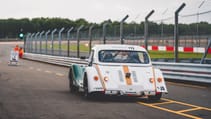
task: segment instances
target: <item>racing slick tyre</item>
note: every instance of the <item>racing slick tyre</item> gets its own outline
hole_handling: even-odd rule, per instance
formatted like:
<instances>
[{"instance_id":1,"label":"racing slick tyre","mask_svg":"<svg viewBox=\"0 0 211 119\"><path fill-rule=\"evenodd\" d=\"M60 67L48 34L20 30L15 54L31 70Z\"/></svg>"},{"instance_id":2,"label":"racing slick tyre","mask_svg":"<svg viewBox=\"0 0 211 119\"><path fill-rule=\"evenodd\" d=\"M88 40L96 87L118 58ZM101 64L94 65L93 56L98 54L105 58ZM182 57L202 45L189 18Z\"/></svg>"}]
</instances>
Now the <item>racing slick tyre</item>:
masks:
<instances>
[{"instance_id":1,"label":"racing slick tyre","mask_svg":"<svg viewBox=\"0 0 211 119\"><path fill-rule=\"evenodd\" d=\"M148 100L153 101L159 101L162 96L162 93L159 93L153 96L149 96L148 99Z\"/></svg>"},{"instance_id":2,"label":"racing slick tyre","mask_svg":"<svg viewBox=\"0 0 211 119\"><path fill-rule=\"evenodd\" d=\"M87 75L85 73L84 77L84 81L83 85L84 89L84 95L85 99L91 99L92 96L91 93L88 92L88 84Z\"/></svg>"},{"instance_id":3,"label":"racing slick tyre","mask_svg":"<svg viewBox=\"0 0 211 119\"><path fill-rule=\"evenodd\" d=\"M73 77L72 68L70 68L69 73L69 89L71 93L72 91L72 93L77 91L77 87L75 85L74 87L73 80L74 80Z\"/></svg>"}]
</instances>

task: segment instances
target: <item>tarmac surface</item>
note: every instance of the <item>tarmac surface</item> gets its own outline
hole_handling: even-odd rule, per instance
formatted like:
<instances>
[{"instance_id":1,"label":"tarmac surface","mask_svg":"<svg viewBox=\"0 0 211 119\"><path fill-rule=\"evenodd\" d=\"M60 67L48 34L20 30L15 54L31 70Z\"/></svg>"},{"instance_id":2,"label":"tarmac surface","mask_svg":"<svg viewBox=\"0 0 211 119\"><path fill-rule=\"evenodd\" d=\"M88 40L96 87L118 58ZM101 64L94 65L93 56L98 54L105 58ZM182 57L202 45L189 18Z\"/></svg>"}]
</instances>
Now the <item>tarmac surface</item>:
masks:
<instances>
[{"instance_id":1,"label":"tarmac surface","mask_svg":"<svg viewBox=\"0 0 211 119\"><path fill-rule=\"evenodd\" d=\"M68 75L68 68L64 67L21 59L19 59L18 65L8 65L10 55L10 51L15 45L15 43L1 43L0 46L0 119L183 119L198 118L211 119L211 86L205 86L171 82L167 82L168 94L164 94L161 101L154 102L150 102L145 99L141 98L106 97L101 97L91 100L84 99L81 93L76 93L73 94L69 92Z\"/></svg>"}]
</instances>

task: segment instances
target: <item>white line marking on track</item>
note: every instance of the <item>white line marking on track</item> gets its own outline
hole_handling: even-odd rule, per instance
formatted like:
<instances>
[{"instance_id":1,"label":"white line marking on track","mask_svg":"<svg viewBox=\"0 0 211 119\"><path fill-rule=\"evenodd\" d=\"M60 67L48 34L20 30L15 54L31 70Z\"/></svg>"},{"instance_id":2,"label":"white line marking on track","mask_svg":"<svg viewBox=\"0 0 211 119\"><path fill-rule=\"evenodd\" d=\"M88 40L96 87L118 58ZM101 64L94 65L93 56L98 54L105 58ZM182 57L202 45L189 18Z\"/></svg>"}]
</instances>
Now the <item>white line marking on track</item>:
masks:
<instances>
[{"instance_id":1,"label":"white line marking on track","mask_svg":"<svg viewBox=\"0 0 211 119\"><path fill-rule=\"evenodd\" d=\"M50 71L46 70L45 73L53 73Z\"/></svg>"},{"instance_id":2,"label":"white line marking on track","mask_svg":"<svg viewBox=\"0 0 211 119\"><path fill-rule=\"evenodd\" d=\"M42 71L42 70L38 68L37 71Z\"/></svg>"},{"instance_id":3,"label":"white line marking on track","mask_svg":"<svg viewBox=\"0 0 211 119\"><path fill-rule=\"evenodd\" d=\"M64 74L60 73L56 73L57 76L64 76Z\"/></svg>"}]
</instances>

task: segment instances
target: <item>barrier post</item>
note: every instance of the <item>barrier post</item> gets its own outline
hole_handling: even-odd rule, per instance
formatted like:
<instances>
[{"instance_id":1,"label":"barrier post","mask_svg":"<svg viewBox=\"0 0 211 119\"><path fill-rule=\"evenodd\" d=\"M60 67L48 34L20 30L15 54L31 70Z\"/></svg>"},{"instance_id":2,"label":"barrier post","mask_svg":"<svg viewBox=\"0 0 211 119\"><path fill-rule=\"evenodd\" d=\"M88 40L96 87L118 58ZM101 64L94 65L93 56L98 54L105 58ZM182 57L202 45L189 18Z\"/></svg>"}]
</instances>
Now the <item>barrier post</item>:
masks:
<instances>
[{"instance_id":1,"label":"barrier post","mask_svg":"<svg viewBox=\"0 0 211 119\"><path fill-rule=\"evenodd\" d=\"M105 22L103 25L103 44L106 44L106 27L108 24L108 22Z\"/></svg>"},{"instance_id":2,"label":"barrier post","mask_svg":"<svg viewBox=\"0 0 211 119\"><path fill-rule=\"evenodd\" d=\"M68 30L67 35L67 42L68 40L67 45L67 55L69 58L70 48L70 33L73 29L73 27L72 27Z\"/></svg>"},{"instance_id":3,"label":"barrier post","mask_svg":"<svg viewBox=\"0 0 211 119\"><path fill-rule=\"evenodd\" d=\"M50 30L48 30L45 34L45 54L47 54L47 48L48 44L47 43L48 39L48 35L50 32Z\"/></svg>"},{"instance_id":4,"label":"barrier post","mask_svg":"<svg viewBox=\"0 0 211 119\"><path fill-rule=\"evenodd\" d=\"M59 56L61 56L61 47L62 35L61 35L65 28L64 27L60 29L58 38L59 44Z\"/></svg>"},{"instance_id":5,"label":"barrier post","mask_svg":"<svg viewBox=\"0 0 211 119\"><path fill-rule=\"evenodd\" d=\"M174 52L175 60L174 58L175 62L178 62L178 42L179 38L177 37L179 37L178 28L178 20L179 12L184 8L186 4L184 2L175 12L175 19L174 34L174 43L175 41L174 45L175 49Z\"/></svg>"},{"instance_id":6,"label":"barrier post","mask_svg":"<svg viewBox=\"0 0 211 119\"><path fill-rule=\"evenodd\" d=\"M128 15L127 15L121 20L120 25L120 40L121 44L124 44L124 40L123 31L123 24L125 20L130 16Z\"/></svg>"},{"instance_id":7,"label":"barrier post","mask_svg":"<svg viewBox=\"0 0 211 119\"><path fill-rule=\"evenodd\" d=\"M145 49L148 50L148 41L147 43L148 39L148 20L150 16L154 13L154 10L153 10L145 17L144 30L144 39Z\"/></svg>"},{"instance_id":8,"label":"barrier post","mask_svg":"<svg viewBox=\"0 0 211 119\"><path fill-rule=\"evenodd\" d=\"M89 28L89 55L91 53L92 43L92 30L94 27L94 25L91 25Z\"/></svg>"},{"instance_id":9,"label":"barrier post","mask_svg":"<svg viewBox=\"0 0 211 119\"><path fill-rule=\"evenodd\" d=\"M54 55L54 34L57 30L58 29L54 29L51 33L51 54Z\"/></svg>"},{"instance_id":10,"label":"barrier post","mask_svg":"<svg viewBox=\"0 0 211 119\"><path fill-rule=\"evenodd\" d=\"M35 35L35 53L37 53L37 42L38 38L37 37L40 33L41 32L37 32Z\"/></svg>"},{"instance_id":11,"label":"barrier post","mask_svg":"<svg viewBox=\"0 0 211 119\"><path fill-rule=\"evenodd\" d=\"M85 25L81 25L77 30L77 58L81 57L80 56L80 31L84 26Z\"/></svg>"},{"instance_id":12,"label":"barrier post","mask_svg":"<svg viewBox=\"0 0 211 119\"><path fill-rule=\"evenodd\" d=\"M30 51L32 54L33 50L33 37L35 34L34 32L31 36L30 40L31 40L30 47Z\"/></svg>"},{"instance_id":13,"label":"barrier post","mask_svg":"<svg viewBox=\"0 0 211 119\"><path fill-rule=\"evenodd\" d=\"M40 48L39 46L40 50L39 48L40 54L42 54L42 35L43 35L45 31L42 31L40 34L39 38L40 42Z\"/></svg>"}]
</instances>

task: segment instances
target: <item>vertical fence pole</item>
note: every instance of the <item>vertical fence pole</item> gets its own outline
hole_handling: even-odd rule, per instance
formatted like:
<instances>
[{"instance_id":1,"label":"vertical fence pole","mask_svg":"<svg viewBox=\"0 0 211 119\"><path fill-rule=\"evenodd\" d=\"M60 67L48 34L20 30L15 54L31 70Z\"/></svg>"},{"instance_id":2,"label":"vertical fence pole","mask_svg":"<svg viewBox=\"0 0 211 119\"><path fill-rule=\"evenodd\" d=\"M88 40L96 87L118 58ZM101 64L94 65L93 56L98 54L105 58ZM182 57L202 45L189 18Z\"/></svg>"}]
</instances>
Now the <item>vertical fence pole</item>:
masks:
<instances>
[{"instance_id":1,"label":"vertical fence pole","mask_svg":"<svg viewBox=\"0 0 211 119\"><path fill-rule=\"evenodd\" d=\"M121 20L120 25L120 40L121 44L124 44L124 37L123 34L124 36L123 31L123 24L125 20L130 16L128 15L127 15Z\"/></svg>"},{"instance_id":2,"label":"vertical fence pole","mask_svg":"<svg viewBox=\"0 0 211 119\"><path fill-rule=\"evenodd\" d=\"M72 27L68 30L67 35L67 42L68 40L67 45L67 57L71 56L70 55L70 33L73 29L73 27Z\"/></svg>"},{"instance_id":3,"label":"vertical fence pole","mask_svg":"<svg viewBox=\"0 0 211 119\"><path fill-rule=\"evenodd\" d=\"M54 55L54 34L57 30L58 29L54 29L51 33L51 54Z\"/></svg>"},{"instance_id":4,"label":"vertical fence pole","mask_svg":"<svg viewBox=\"0 0 211 119\"><path fill-rule=\"evenodd\" d=\"M105 22L103 25L103 44L106 44L106 27L108 24L108 22Z\"/></svg>"},{"instance_id":5,"label":"vertical fence pole","mask_svg":"<svg viewBox=\"0 0 211 119\"><path fill-rule=\"evenodd\" d=\"M94 25L91 25L89 28L89 55L91 53L92 43L92 30L94 27Z\"/></svg>"},{"instance_id":6,"label":"vertical fence pole","mask_svg":"<svg viewBox=\"0 0 211 119\"><path fill-rule=\"evenodd\" d=\"M48 30L45 34L45 54L47 54L48 45L48 41L47 43L48 39L48 35L50 32L50 30Z\"/></svg>"},{"instance_id":7,"label":"vertical fence pole","mask_svg":"<svg viewBox=\"0 0 211 119\"><path fill-rule=\"evenodd\" d=\"M200 64L203 64L206 57L208 53L209 49L211 46L211 36L209 39L207 49L206 47L205 52L200 62Z\"/></svg>"},{"instance_id":8,"label":"vertical fence pole","mask_svg":"<svg viewBox=\"0 0 211 119\"><path fill-rule=\"evenodd\" d=\"M179 38L177 37L179 37L178 28L178 20L179 12L185 7L185 3L183 3L175 12L175 19L174 34L174 40L175 44L174 42L175 52L174 50L175 60L174 58L175 62L178 62L178 42Z\"/></svg>"},{"instance_id":9,"label":"vertical fence pole","mask_svg":"<svg viewBox=\"0 0 211 119\"><path fill-rule=\"evenodd\" d=\"M37 53L37 43L38 37L37 37L40 33L41 32L37 32L35 35L35 53Z\"/></svg>"},{"instance_id":10,"label":"vertical fence pole","mask_svg":"<svg viewBox=\"0 0 211 119\"><path fill-rule=\"evenodd\" d=\"M147 43L148 39L148 20L150 16L154 13L154 10L152 10L145 18L144 31L144 39L145 49L148 50L148 41Z\"/></svg>"},{"instance_id":11,"label":"vertical fence pole","mask_svg":"<svg viewBox=\"0 0 211 119\"><path fill-rule=\"evenodd\" d=\"M26 41L25 44L26 42L24 49L25 47L24 51L26 52L29 52L30 44L30 39L31 33L28 33L26 37Z\"/></svg>"},{"instance_id":12,"label":"vertical fence pole","mask_svg":"<svg viewBox=\"0 0 211 119\"><path fill-rule=\"evenodd\" d=\"M61 35L65 28L64 27L60 29L58 38L59 44L59 56L61 56L61 47L62 35Z\"/></svg>"},{"instance_id":13,"label":"vertical fence pole","mask_svg":"<svg viewBox=\"0 0 211 119\"><path fill-rule=\"evenodd\" d=\"M81 57L80 56L80 31L84 26L85 25L81 25L77 30L77 58Z\"/></svg>"},{"instance_id":14,"label":"vertical fence pole","mask_svg":"<svg viewBox=\"0 0 211 119\"><path fill-rule=\"evenodd\" d=\"M40 44L39 51L41 55L42 53L42 36L45 32L46 31L42 31L40 34L39 38L40 42L40 43L39 46Z\"/></svg>"},{"instance_id":15,"label":"vertical fence pole","mask_svg":"<svg viewBox=\"0 0 211 119\"><path fill-rule=\"evenodd\" d=\"M71 27L67 32L67 57L70 57L70 32L75 28Z\"/></svg>"},{"instance_id":16,"label":"vertical fence pole","mask_svg":"<svg viewBox=\"0 0 211 119\"><path fill-rule=\"evenodd\" d=\"M30 51L32 54L33 50L33 37L35 34L34 32L31 36L30 41L31 41L30 46Z\"/></svg>"}]
</instances>

